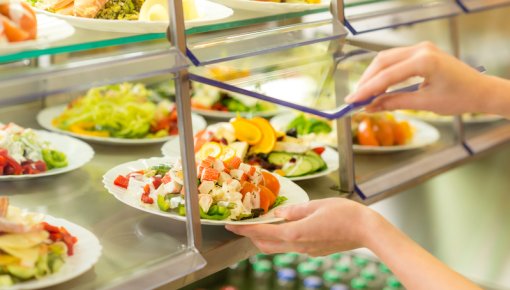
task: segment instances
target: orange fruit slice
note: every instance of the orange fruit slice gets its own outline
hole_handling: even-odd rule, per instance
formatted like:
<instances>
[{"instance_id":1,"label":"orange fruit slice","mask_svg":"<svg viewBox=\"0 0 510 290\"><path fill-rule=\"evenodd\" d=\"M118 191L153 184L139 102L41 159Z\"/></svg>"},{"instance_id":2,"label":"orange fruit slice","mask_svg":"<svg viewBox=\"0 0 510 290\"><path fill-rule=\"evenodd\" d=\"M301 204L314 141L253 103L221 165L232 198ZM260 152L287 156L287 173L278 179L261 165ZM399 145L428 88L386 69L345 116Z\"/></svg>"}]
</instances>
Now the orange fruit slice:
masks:
<instances>
[{"instance_id":1,"label":"orange fruit slice","mask_svg":"<svg viewBox=\"0 0 510 290\"><path fill-rule=\"evenodd\" d=\"M258 144L262 137L262 131L253 123L246 119L241 117L237 117L230 122L234 128L235 134L236 139L240 141L246 142L250 145Z\"/></svg>"},{"instance_id":2,"label":"orange fruit slice","mask_svg":"<svg viewBox=\"0 0 510 290\"><path fill-rule=\"evenodd\" d=\"M272 126L269 121L261 117L255 117L250 121L253 123L259 128L262 133L262 137L260 141L254 145L250 150L254 153L268 153L272 151L275 146L277 138L277 134Z\"/></svg>"}]
</instances>

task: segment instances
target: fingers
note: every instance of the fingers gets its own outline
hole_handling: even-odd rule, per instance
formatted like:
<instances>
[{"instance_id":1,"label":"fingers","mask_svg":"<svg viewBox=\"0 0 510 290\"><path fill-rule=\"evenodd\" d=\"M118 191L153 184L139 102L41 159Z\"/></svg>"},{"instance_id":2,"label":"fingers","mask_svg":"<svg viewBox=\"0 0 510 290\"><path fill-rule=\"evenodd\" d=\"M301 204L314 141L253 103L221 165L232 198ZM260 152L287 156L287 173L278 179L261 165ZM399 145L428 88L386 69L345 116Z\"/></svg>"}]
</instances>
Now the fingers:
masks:
<instances>
[{"instance_id":1,"label":"fingers","mask_svg":"<svg viewBox=\"0 0 510 290\"><path fill-rule=\"evenodd\" d=\"M276 240L278 239L282 232L282 225L268 224L259 224L255 225L226 225L225 228L230 231L238 235L245 236L251 239Z\"/></svg>"},{"instance_id":2,"label":"fingers","mask_svg":"<svg viewBox=\"0 0 510 290\"><path fill-rule=\"evenodd\" d=\"M393 110L404 109L425 110L425 107L430 107L430 104L427 104L426 100L426 96L421 92L417 91L418 92L413 92L391 93L381 96L377 98L369 105L365 107L365 112L371 113L383 111L391 111Z\"/></svg>"},{"instance_id":3,"label":"fingers","mask_svg":"<svg viewBox=\"0 0 510 290\"><path fill-rule=\"evenodd\" d=\"M383 93L391 86L406 80L411 77L418 76L427 77L430 69L434 64L422 63L418 60L424 56L418 55L387 68L379 73L369 80L354 93L348 97L350 101L357 101L364 100L370 97L379 95Z\"/></svg>"},{"instance_id":4,"label":"fingers","mask_svg":"<svg viewBox=\"0 0 510 290\"><path fill-rule=\"evenodd\" d=\"M313 202L307 202L309 203L305 203L296 205L292 205L279 208L278 207L275 211L275 216L278 217L283 218L288 221L293 221L302 219L314 212L316 207L315 207Z\"/></svg>"},{"instance_id":5,"label":"fingers","mask_svg":"<svg viewBox=\"0 0 510 290\"><path fill-rule=\"evenodd\" d=\"M377 55L369 66L364 72L362 76L358 82L358 87L362 86L365 82L386 68L410 57L416 50L418 46L410 46L406 47L396 48L380 52Z\"/></svg>"}]
</instances>

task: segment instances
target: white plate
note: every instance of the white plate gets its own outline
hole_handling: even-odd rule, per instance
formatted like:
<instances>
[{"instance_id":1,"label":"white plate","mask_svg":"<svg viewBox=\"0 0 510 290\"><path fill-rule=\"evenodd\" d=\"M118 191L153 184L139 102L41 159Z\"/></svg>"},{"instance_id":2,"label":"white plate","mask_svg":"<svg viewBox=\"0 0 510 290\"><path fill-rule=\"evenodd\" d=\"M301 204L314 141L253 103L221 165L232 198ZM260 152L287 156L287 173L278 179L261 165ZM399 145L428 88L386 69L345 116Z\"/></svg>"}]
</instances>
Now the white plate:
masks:
<instances>
[{"instance_id":1,"label":"white plate","mask_svg":"<svg viewBox=\"0 0 510 290\"><path fill-rule=\"evenodd\" d=\"M75 30L72 26L65 21L52 16L37 14L37 39L13 43L0 43L0 52L4 53L17 51L31 49L42 49L48 47L50 43L67 38L74 34Z\"/></svg>"},{"instance_id":2,"label":"white plate","mask_svg":"<svg viewBox=\"0 0 510 290\"><path fill-rule=\"evenodd\" d=\"M50 107L40 111L37 117L37 121L43 128L60 133L76 137L87 141L106 144L129 145L155 144L164 142L175 138L175 136L167 136L159 138L134 139L130 139L107 137L98 137L82 135L60 129L52 125L52 120L60 115L65 109L67 105L59 105L61 106ZM193 129L195 133L205 128L207 124L204 118L198 115L192 114L192 119Z\"/></svg>"},{"instance_id":3,"label":"white plate","mask_svg":"<svg viewBox=\"0 0 510 290\"><path fill-rule=\"evenodd\" d=\"M170 212L164 212L154 208L143 205L140 200L136 199L133 194L127 193L125 189L117 186L113 182L118 175L125 175L133 171L144 169L163 163L175 163L179 158L161 157L159 158L141 159L136 161L128 162L117 166L109 170L103 177L103 183L106 189L120 201L130 206L143 211L157 215L171 218L177 220L186 221L186 217L181 216L176 213ZM289 180L280 176L276 175L280 183L280 195L289 198L282 206L303 203L309 201L309 197L303 189L296 184ZM245 224L251 224L272 223L282 221L284 219L274 217L274 213L272 209L266 214L257 218L240 221L221 221L201 219L201 223L205 225Z\"/></svg>"},{"instance_id":4,"label":"white plate","mask_svg":"<svg viewBox=\"0 0 510 290\"><path fill-rule=\"evenodd\" d=\"M205 110L192 108L193 112L208 118L214 119L225 120L229 120L238 116L238 114L243 117L248 118L258 116L268 118L266 117L271 117L277 115L283 111L279 109L270 111L254 112L228 112L212 110Z\"/></svg>"},{"instance_id":5,"label":"white plate","mask_svg":"<svg viewBox=\"0 0 510 290\"><path fill-rule=\"evenodd\" d=\"M440 115L430 112L419 112L417 113L405 111L397 111L397 114L400 115L405 116L409 118L418 119L427 122L440 125L447 124L453 122L453 116L446 116ZM477 115L473 116L473 115L466 114L463 118L463 122L467 124L480 124L498 121L505 119L498 115L487 114Z\"/></svg>"},{"instance_id":6,"label":"white plate","mask_svg":"<svg viewBox=\"0 0 510 290\"><path fill-rule=\"evenodd\" d=\"M396 152L421 148L432 144L438 141L440 137L439 131L434 127L424 122L417 120L396 115L396 118L400 120L407 120L414 129L415 129L412 140L407 144L403 145L389 146L371 146L353 145L353 151L357 153L383 153ZM272 118L270 122L276 129L285 131L288 124L295 118L295 114L283 114ZM336 133L334 132L326 135L325 136L323 144L325 144L336 147ZM321 142L321 136L316 136L315 141L317 142Z\"/></svg>"},{"instance_id":7,"label":"white plate","mask_svg":"<svg viewBox=\"0 0 510 290\"><path fill-rule=\"evenodd\" d=\"M55 175L60 174L74 170L84 165L90 161L94 155L94 152L90 145L80 140L67 136L49 132L36 130L37 135L43 140L51 142L52 146L59 151L63 152L68 157L68 166L62 168L52 169L42 173L21 175L0 175L0 181L13 180L22 180Z\"/></svg>"},{"instance_id":8,"label":"white plate","mask_svg":"<svg viewBox=\"0 0 510 290\"><path fill-rule=\"evenodd\" d=\"M324 8L328 8L330 4L330 0L322 0L320 4L312 4L290 3L281 3L266 1L244 0L211 0L213 1L235 9L255 11L261 12L272 13L293 12L316 9Z\"/></svg>"},{"instance_id":9,"label":"white plate","mask_svg":"<svg viewBox=\"0 0 510 290\"><path fill-rule=\"evenodd\" d=\"M37 289L48 287L59 284L72 279L84 273L93 267L101 255L102 247L94 234L82 227L68 221L64 219L56 218L49 216L45 216L44 221L45 221L52 225L65 227L73 236L77 237L78 241L74 247L74 255L67 258L65 264L57 273L46 276L38 280L33 280L16 284L10 287L1 287L2 290Z\"/></svg>"},{"instance_id":10,"label":"white plate","mask_svg":"<svg viewBox=\"0 0 510 290\"><path fill-rule=\"evenodd\" d=\"M38 12L57 17L67 21L74 26L85 29L110 32L133 33L162 33L166 32L169 22L165 21L149 21L127 20L118 20L98 19L78 17L67 15L63 15L52 13L41 9L33 8ZM199 18L192 20L185 21L186 28L212 23L225 18L229 17L233 14L233 10L222 5L205 0L196 0L196 6L199 14Z\"/></svg>"},{"instance_id":11,"label":"white plate","mask_svg":"<svg viewBox=\"0 0 510 290\"><path fill-rule=\"evenodd\" d=\"M302 176L294 177L285 177L289 179L289 180L296 181L313 179L327 175L339 168L339 156L337 152L333 149L327 146L321 156L327 165L327 169L315 173ZM167 157L175 158L180 157L180 153L179 138L175 138L175 139L168 141L163 145L161 150L163 155Z\"/></svg>"}]
</instances>

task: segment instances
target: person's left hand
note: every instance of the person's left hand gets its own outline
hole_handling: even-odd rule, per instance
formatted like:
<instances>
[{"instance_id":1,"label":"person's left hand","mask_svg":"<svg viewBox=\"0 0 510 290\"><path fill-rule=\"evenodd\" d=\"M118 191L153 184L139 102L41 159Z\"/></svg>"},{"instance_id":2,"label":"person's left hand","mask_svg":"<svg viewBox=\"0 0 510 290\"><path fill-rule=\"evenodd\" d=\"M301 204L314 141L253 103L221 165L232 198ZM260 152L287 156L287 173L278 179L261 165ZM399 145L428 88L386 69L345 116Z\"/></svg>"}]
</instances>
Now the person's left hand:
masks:
<instances>
[{"instance_id":1,"label":"person's left hand","mask_svg":"<svg viewBox=\"0 0 510 290\"><path fill-rule=\"evenodd\" d=\"M263 253L272 253L295 252L304 253L314 256L321 256L336 252L349 250L365 246L368 239L367 230L382 217L368 208L356 202L343 198L329 198L298 205L293 205L275 209L275 216L283 218L289 222L278 224L234 225L227 225L226 229L240 235L248 237Z\"/></svg>"}]
</instances>

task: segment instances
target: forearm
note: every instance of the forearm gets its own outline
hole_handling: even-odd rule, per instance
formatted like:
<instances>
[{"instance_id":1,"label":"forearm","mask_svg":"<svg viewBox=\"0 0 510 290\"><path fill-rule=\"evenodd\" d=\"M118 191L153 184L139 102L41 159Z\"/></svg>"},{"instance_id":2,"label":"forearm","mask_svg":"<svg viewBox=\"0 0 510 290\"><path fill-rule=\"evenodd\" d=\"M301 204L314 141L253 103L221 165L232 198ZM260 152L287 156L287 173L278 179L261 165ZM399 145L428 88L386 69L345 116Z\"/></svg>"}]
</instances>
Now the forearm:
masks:
<instances>
[{"instance_id":1,"label":"forearm","mask_svg":"<svg viewBox=\"0 0 510 290\"><path fill-rule=\"evenodd\" d=\"M473 110L473 112L477 112L495 114L500 115L510 120L510 80L506 80L498 77L490 76L484 76L484 80L481 88L485 91L479 100L478 104L477 104L480 110Z\"/></svg>"},{"instance_id":2,"label":"forearm","mask_svg":"<svg viewBox=\"0 0 510 290\"><path fill-rule=\"evenodd\" d=\"M480 288L456 272L449 268L422 248L417 244L379 215L375 213L376 217L370 222L369 231L367 230L366 247L373 251L393 272L399 279L407 289L416 290L427 290L431 289L440 290L460 289L467 290L482 290Z\"/></svg>"}]
</instances>

